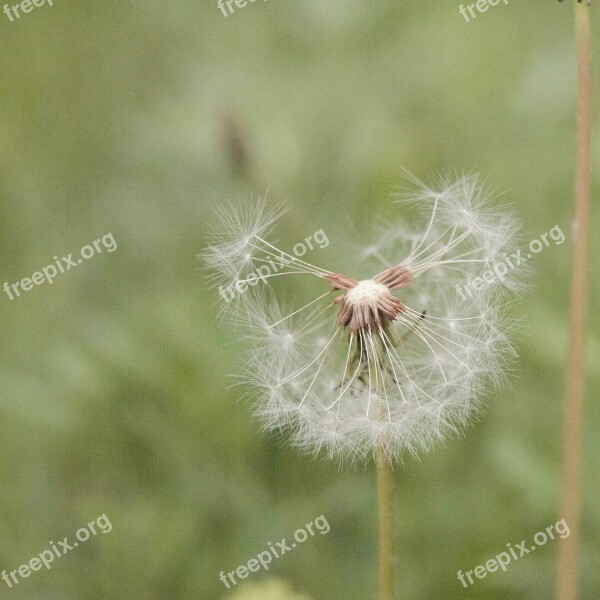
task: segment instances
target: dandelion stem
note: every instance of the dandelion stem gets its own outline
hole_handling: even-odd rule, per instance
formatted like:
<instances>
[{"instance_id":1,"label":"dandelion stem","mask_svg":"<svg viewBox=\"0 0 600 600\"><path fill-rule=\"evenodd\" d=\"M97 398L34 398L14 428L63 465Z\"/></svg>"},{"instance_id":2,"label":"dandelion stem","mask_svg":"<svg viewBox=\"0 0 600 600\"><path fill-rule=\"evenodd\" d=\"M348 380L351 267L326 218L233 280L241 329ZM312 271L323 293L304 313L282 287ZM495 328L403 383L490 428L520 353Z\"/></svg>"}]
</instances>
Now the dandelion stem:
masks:
<instances>
[{"instance_id":1,"label":"dandelion stem","mask_svg":"<svg viewBox=\"0 0 600 600\"><path fill-rule=\"evenodd\" d=\"M383 452L379 452L377 458L377 480L379 515L379 600L392 600L394 585L394 510L393 473L391 462L383 454Z\"/></svg>"},{"instance_id":2,"label":"dandelion stem","mask_svg":"<svg viewBox=\"0 0 600 600\"><path fill-rule=\"evenodd\" d=\"M591 154L592 110L591 35L589 6L577 3L575 7L575 30L578 72L578 83L576 129L576 155L573 232L574 237L571 281L569 337L566 373L563 464L561 504L561 516L568 524L571 532L570 536L561 541L559 549L556 595L557 600L576 600L578 593L578 548L579 544L581 443L585 370L585 336L589 233L589 219L591 200Z\"/></svg>"}]
</instances>

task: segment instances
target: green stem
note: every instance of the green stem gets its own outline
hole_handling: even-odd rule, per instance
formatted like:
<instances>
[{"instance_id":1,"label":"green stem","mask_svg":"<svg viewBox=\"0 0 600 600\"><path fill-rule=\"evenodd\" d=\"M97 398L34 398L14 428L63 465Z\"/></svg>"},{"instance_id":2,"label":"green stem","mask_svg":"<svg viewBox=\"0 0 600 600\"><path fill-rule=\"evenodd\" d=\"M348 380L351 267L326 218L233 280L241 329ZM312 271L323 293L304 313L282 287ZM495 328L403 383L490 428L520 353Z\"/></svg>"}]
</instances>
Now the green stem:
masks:
<instances>
[{"instance_id":1,"label":"green stem","mask_svg":"<svg viewBox=\"0 0 600 600\"><path fill-rule=\"evenodd\" d=\"M575 184L573 229L574 233L570 303L569 338L566 375L562 487L560 516L566 521L570 529L570 536L561 541L559 551L556 596L557 600L576 600L578 596L578 559L581 494L581 446L585 368L585 330L587 306L588 256L589 238L589 220L591 201L591 157L592 111L591 33L589 7L583 4L575 4L575 30L578 72Z\"/></svg>"},{"instance_id":2,"label":"green stem","mask_svg":"<svg viewBox=\"0 0 600 600\"><path fill-rule=\"evenodd\" d=\"M392 600L394 585L394 514L393 471L390 461L380 452L377 457L377 480L379 515L379 600Z\"/></svg>"}]
</instances>

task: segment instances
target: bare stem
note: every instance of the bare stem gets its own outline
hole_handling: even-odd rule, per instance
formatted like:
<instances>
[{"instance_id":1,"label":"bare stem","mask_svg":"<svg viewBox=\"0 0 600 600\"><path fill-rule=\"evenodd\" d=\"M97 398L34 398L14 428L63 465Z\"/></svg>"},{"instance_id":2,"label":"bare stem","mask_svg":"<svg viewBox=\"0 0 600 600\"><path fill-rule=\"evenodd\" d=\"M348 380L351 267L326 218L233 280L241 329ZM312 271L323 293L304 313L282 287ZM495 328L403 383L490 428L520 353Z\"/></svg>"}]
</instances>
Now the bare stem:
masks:
<instances>
[{"instance_id":1,"label":"bare stem","mask_svg":"<svg viewBox=\"0 0 600 600\"><path fill-rule=\"evenodd\" d=\"M576 130L576 154L573 233L573 259L571 281L569 333L566 378L564 424L564 439L561 508L560 516L567 521L571 535L560 542L559 551L556 596L557 600L576 600L578 595L578 553L581 485L580 481L581 461L581 444L585 367L585 326L586 322L589 232L589 219L591 200L591 155L592 109L591 37L589 7L578 3L575 7L575 30L578 72L578 84Z\"/></svg>"},{"instance_id":2,"label":"bare stem","mask_svg":"<svg viewBox=\"0 0 600 600\"><path fill-rule=\"evenodd\" d=\"M377 480L379 515L379 600L392 600L394 587L394 505L393 482L393 470L389 460L379 453L377 460Z\"/></svg>"}]
</instances>

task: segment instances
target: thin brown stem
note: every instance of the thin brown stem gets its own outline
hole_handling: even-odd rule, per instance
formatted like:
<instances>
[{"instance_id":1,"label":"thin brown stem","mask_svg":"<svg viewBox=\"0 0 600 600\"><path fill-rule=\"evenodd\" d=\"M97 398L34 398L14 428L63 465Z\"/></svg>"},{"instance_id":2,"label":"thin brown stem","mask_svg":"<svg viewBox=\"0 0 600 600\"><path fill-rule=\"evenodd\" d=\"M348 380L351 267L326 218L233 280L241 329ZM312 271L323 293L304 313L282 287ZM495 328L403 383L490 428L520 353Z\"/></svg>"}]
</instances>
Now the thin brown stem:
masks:
<instances>
[{"instance_id":1,"label":"thin brown stem","mask_svg":"<svg viewBox=\"0 0 600 600\"><path fill-rule=\"evenodd\" d=\"M391 464L388 459L380 452L377 458L377 480L379 515L379 600L392 600L394 587L394 515L393 472Z\"/></svg>"},{"instance_id":2,"label":"thin brown stem","mask_svg":"<svg viewBox=\"0 0 600 600\"><path fill-rule=\"evenodd\" d=\"M592 124L592 64L590 16L588 5L575 4L575 30L578 72L577 116L576 127L576 155L573 233L573 259L571 281L569 335L566 378L564 424L564 439L561 508L560 516L567 521L571 535L560 542L559 551L556 596L557 600L576 600L578 596L578 561L581 482L581 443L585 370L585 331L587 303L588 256L589 238L589 218L591 202L591 146Z\"/></svg>"}]
</instances>

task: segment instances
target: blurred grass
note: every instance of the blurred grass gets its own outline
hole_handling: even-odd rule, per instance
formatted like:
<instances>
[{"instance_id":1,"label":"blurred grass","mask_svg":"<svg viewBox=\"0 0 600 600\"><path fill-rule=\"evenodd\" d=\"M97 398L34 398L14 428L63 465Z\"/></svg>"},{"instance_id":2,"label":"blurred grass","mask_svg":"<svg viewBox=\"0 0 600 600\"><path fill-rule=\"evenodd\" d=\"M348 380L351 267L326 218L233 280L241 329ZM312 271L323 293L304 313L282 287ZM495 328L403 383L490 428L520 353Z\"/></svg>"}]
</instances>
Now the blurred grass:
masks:
<instances>
[{"instance_id":1,"label":"blurred grass","mask_svg":"<svg viewBox=\"0 0 600 600\"><path fill-rule=\"evenodd\" d=\"M217 578L320 514L327 516L332 531L273 564L272 571L315 600L371 598L374 584L375 507L372 469L342 470L324 460L314 461L286 448L277 437L263 436L225 377L238 365L242 351L231 332L216 328L217 296L205 286L195 256L203 246L212 206L270 188L293 206L281 236L290 244L323 227L334 244L346 217L368 219L386 203L403 165L422 176L432 170L480 171L519 210L530 240L556 225L569 232L573 162L574 64L570 6L539 0L501 5L465 24L456 2L279 0L253 3L224 19L214 2L74 2L40 8L12 24L1 16L0 263L3 281L16 281L111 231L119 246L11 302L3 292L0 301L1 362L0 373L0 568L11 570L104 512L114 528L1 595L16 599L221 598L226 591ZM536 256L534 286L523 298L524 328L515 383L489 397L487 415L466 434L418 462L409 459L398 473L399 587L407 598L512 600L551 597L556 543L463 591L455 576L557 521L564 349L570 240ZM595 600L600 594L599 424L599 314L590 311L590 362L585 437L582 600ZM227 152L234 121L248 149L248 172L240 172ZM598 206L593 207L593 275L598 274ZM600 287L595 277L590 290L592 308L599 305Z\"/></svg>"}]
</instances>

